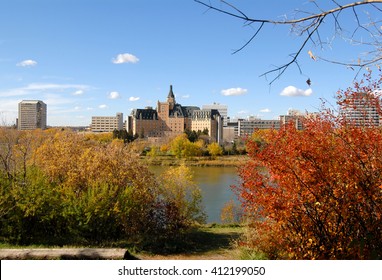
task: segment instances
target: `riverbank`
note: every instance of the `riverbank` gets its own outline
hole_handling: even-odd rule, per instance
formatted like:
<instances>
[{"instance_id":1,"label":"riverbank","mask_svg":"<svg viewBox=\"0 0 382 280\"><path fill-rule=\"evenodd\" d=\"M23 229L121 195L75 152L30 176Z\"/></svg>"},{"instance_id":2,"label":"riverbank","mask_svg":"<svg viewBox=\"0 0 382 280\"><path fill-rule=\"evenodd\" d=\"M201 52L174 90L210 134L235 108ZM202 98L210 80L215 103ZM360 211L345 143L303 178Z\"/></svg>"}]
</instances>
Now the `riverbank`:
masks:
<instances>
[{"instance_id":1,"label":"riverbank","mask_svg":"<svg viewBox=\"0 0 382 280\"><path fill-rule=\"evenodd\" d=\"M142 161L149 165L156 166L179 166L183 164L187 166L191 166L202 167L206 166L219 167L238 167L243 165L249 158L245 155L230 155L226 156L220 156L215 158L207 157L208 156L200 157L195 157L188 159L179 159L173 156L158 156L154 157L146 156L141 156Z\"/></svg>"}]
</instances>

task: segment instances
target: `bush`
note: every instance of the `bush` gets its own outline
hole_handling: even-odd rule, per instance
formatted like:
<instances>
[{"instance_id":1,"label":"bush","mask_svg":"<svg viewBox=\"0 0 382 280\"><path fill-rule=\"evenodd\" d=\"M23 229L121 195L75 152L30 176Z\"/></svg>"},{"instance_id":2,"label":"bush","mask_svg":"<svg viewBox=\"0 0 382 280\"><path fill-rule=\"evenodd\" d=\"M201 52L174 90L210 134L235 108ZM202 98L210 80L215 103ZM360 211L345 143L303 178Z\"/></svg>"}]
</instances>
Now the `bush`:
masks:
<instances>
[{"instance_id":1,"label":"bush","mask_svg":"<svg viewBox=\"0 0 382 280\"><path fill-rule=\"evenodd\" d=\"M120 140L114 140L108 143L96 141L75 133L66 131L49 131L41 138L36 139L36 149L19 165L12 166L12 170L0 169L0 222L0 237L5 241L24 244L37 243L57 245L72 244L98 244L122 239L137 244L164 238L168 240L189 227L191 219L199 220L198 211L200 197L198 197L195 189L191 187L188 177L178 177L176 186L182 186L184 178L184 196L173 198L167 188L163 188L152 173L141 163L136 153ZM18 147L15 142L10 143L11 150L17 151ZM165 216L157 215L166 209ZM26 172L17 172L26 166Z\"/></svg>"},{"instance_id":2,"label":"bush","mask_svg":"<svg viewBox=\"0 0 382 280\"><path fill-rule=\"evenodd\" d=\"M297 131L293 125L288 125L278 131L272 130L262 135L262 139L249 140L247 146L251 160L240 171L242 183L237 189L246 211L253 232L247 240L248 244L259 249L267 254L269 258L314 259L367 259L382 258L382 160L382 132L379 126L356 126L345 119L343 115L333 115L328 109L315 118L305 119L303 131ZM352 98L353 94L360 91L371 92L378 98L375 83L360 87L358 83L355 88L340 93L338 101L341 105L348 98ZM380 106L376 109L380 112Z\"/></svg>"}]
</instances>

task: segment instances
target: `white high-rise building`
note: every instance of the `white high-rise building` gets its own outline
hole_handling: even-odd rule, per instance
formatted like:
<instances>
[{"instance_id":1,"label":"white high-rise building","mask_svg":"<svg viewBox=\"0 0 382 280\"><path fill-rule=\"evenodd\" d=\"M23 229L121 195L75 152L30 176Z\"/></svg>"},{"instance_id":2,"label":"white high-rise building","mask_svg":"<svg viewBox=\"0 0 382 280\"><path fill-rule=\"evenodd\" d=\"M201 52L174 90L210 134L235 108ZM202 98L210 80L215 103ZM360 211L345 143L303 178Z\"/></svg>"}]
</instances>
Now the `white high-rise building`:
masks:
<instances>
[{"instance_id":1,"label":"white high-rise building","mask_svg":"<svg viewBox=\"0 0 382 280\"><path fill-rule=\"evenodd\" d=\"M17 125L19 130L27 130L42 129L46 129L47 125L47 105L43 101L37 100L22 100L18 105L18 118Z\"/></svg>"},{"instance_id":2,"label":"white high-rise building","mask_svg":"<svg viewBox=\"0 0 382 280\"><path fill-rule=\"evenodd\" d=\"M358 126L380 126L380 116L381 112L380 103L380 97L372 93L355 93L350 96L346 98L345 102L340 105L340 112L347 122L353 125Z\"/></svg>"},{"instance_id":3,"label":"white high-rise building","mask_svg":"<svg viewBox=\"0 0 382 280\"><path fill-rule=\"evenodd\" d=\"M217 110L219 113L222 118L223 116L223 126L226 127L227 125L228 111L228 107L225 105L223 105L218 103L214 103L210 105L203 105L202 107L203 111L204 109L209 110Z\"/></svg>"}]
</instances>

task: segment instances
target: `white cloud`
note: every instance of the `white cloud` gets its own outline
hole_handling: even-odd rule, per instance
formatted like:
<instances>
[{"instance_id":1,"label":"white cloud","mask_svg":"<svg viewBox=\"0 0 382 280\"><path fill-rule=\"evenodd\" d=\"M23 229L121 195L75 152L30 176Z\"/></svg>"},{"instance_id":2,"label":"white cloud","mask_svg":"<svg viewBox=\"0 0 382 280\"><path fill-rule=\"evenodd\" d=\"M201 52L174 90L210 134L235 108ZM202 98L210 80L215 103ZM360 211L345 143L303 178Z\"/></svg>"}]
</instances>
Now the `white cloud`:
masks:
<instances>
[{"instance_id":1,"label":"white cloud","mask_svg":"<svg viewBox=\"0 0 382 280\"><path fill-rule=\"evenodd\" d=\"M83 95L84 94L84 90L78 90L76 91L72 94L78 96L79 95Z\"/></svg>"},{"instance_id":2,"label":"white cloud","mask_svg":"<svg viewBox=\"0 0 382 280\"><path fill-rule=\"evenodd\" d=\"M111 99L116 99L120 98L120 94L118 92L114 91L112 93L111 91L108 95L108 98Z\"/></svg>"},{"instance_id":3,"label":"white cloud","mask_svg":"<svg viewBox=\"0 0 382 280\"><path fill-rule=\"evenodd\" d=\"M74 92L84 91L90 88L89 86L76 84L66 84L44 83L32 83L23 87L7 89L3 91L0 91L0 123L2 112L5 120L10 123L15 120L17 116L18 104L22 99L37 99L42 100L47 104L49 115L48 119L50 124L54 124L54 119L50 116L61 116L60 118L56 118L57 123L62 122L64 120L70 122L70 117L64 114L82 110L78 108L74 108L76 100L73 96ZM71 106L68 104L74 104Z\"/></svg>"},{"instance_id":4,"label":"white cloud","mask_svg":"<svg viewBox=\"0 0 382 280\"><path fill-rule=\"evenodd\" d=\"M284 88L280 94L282 96L287 96L291 97L300 96L310 96L313 92L311 88L310 88L306 90L299 89L293 86L289 86L285 88Z\"/></svg>"},{"instance_id":5,"label":"white cloud","mask_svg":"<svg viewBox=\"0 0 382 280\"><path fill-rule=\"evenodd\" d=\"M133 97L133 96L129 98L129 101L133 101L131 102L137 101L141 98L139 97Z\"/></svg>"},{"instance_id":6,"label":"white cloud","mask_svg":"<svg viewBox=\"0 0 382 280\"><path fill-rule=\"evenodd\" d=\"M190 95L185 95L181 96L183 99L187 99L190 98Z\"/></svg>"},{"instance_id":7,"label":"white cloud","mask_svg":"<svg viewBox=\"0 0 382 280\"><path fill-rule=\"evenodd\" d=\"M86 85L76 84L63 84L43 83L32 83L24 87L10 89L5 91L0 91L0 97L22 96L39 93L46 91L55 92L62 92L69 89L73 89L77 92L86 90L90 88L90 87Z\"/></svg>"},{"instance_id":8,"label":"white cloud","mask_svg":"<svg viewBox=\"0 0 382 280\"><path fill-rule=\"evenodd\" d=\"M221 92L222 95L227 96L237 96L246 94L248 90L246 89L241 88L239 87L240 88L235 88L223 89Z\"/></svg>"},{"instance_id":9,"label":"white cloud","mask_svg":"<svg viewBox=\"0 0 382 280\"><path fill-rule=\"evenodd\" d=\"M33 60L29 59L27 60L25 60L18 63L16 65L20 67L32 67L38 64L37 63L37 62Z\"/></svg>"},{"instance_id":10,"label":"white cloud","mask_svg":"<svg viewBox=\"0 0 382 280\"><path fill-rule=\"evenodd\" d=\"M69 104L73 103L73 99L72 98L68 98L64 95L59 94L55 93L46 93L41 98L49 107L59 105Z\"/></svg>"},{"instance_id":11,"label":"white cloud","mask_svg":"<svg viewBox=\"0 0 382 280\"><path fill-rule=\"evenodd\" d=\"M265 109L261 109L260 112L265 113L269 113L272 111L268 108L263 108Z\"/></svg>"},{"instance_id":12,"label":"white cloud","mask_svg":"<svg viewBox=\"0 0 382 280\"><path fill-rule=\"evenodd\" d=\"M249 113L247 110L240 110L242 111L238 111L237 114L240 115L245 115Z\"/></svg>"},{"instance_id":13,"label":"white cloud","mask_svg":"<svg viewBox=\"0 0 382 280\"><path fill-rule=\"evenodd\" d=\"M106 109L109 107L105 104L104 104L97 106L101 109Z\"/></svg>"},{"instance_id":14,"label":"white cloud","mask_svg":"<svg viewBox=\"0 0 382 280\"><path fill-rule=\"evenodd\" d=\"M116 58L113 58L112 62L115 64L132 63L136 63L140 60L137 57L131 54L127 53L122 53L124 54L118 54Z\"/></svg>"}]
</instances>

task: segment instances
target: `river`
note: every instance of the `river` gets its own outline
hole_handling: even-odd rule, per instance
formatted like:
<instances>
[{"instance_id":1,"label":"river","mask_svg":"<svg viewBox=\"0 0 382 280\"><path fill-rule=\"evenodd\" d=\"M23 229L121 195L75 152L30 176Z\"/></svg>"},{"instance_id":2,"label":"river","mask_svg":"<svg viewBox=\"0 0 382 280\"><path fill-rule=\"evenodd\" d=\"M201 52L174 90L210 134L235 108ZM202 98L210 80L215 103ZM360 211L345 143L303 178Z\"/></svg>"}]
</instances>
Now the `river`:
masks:
<instances>
[{"instance_id":1,"label":"river","mask_svg":"<svg viewBox=\"0 0 382 280\"><path fill-rule=\"evenodd\" d=\"M207 223L221 222L220 216L221 210L226 203L232 199L236 200L236 197L229 186L233 185L237 185L239 177L238 176L236 167L190 167L194 174L195 181L199 186L202 192L203 202L207 216ZM163 166L153 166L149 168L156 174L159 174L169 167Z\"/></svg>"}]
</instances>

